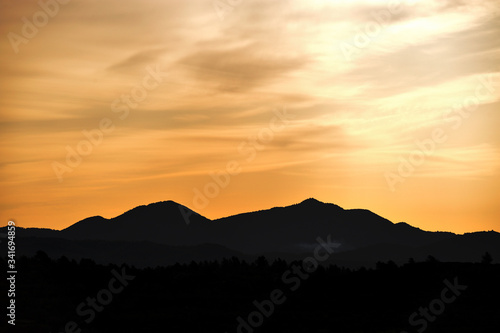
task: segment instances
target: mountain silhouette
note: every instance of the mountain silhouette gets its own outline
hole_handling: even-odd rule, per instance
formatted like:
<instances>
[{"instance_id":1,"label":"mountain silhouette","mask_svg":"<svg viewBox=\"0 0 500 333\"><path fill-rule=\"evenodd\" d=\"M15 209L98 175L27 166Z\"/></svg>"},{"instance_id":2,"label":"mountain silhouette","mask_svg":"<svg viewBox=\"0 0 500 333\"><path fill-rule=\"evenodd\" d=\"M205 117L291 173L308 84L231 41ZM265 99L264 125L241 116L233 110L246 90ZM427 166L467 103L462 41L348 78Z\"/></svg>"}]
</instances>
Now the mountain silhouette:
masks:
<instances>
[{"instance_id":1,"label":"mountain silhouette","mask_svg":"<svg viewBox=\"0 0 500 333\"><path fill-rule=\"evenodd\" d=\"M189 246L212 243L221 245L247 253L273 252L277 251L299 253L314 245L317 237L324 237L330 234L336 243L340 243L339 250L348 250L370 245L389 242L402 245L421 246L451 237L453 233L430 233L406 225L396 225L370 211L358 209L346 210L336 205L323 203L314 199L308 199L298 204L241 214L214 220L210 220L172 201L160 202L135 208L109 220L99 216L83 220L63 230L61 234L64 238L84 240L89 239L120 241L147 241L178 246ZM191 214L188 222L184 216Z\"/></svg>"},{"instance_id":2,"label":"mountain silhouette","mask_svg":"<svg viewBox=\"0 0 500 333\"><path fill-rule=\"evenodd\" d=\"M183 206L171 201L165 201L136 207L116 217L110 219L106 219L100 216L96 216L82 220L61 231L60 236L71 239L88 240L139 241L148 241L172 245L196 245L207 243L203 238L203 233L208 227L209 220ZM182 209L192 214L189 218L189 224L187 224L181 210Z\"/></svg>"},{"instance_id":3,"label":"mountain silhouette","mask_svg":"<svg viewBox=\"0 0 500 333\"><path fill-rule=\"evenodd\" d=\"M27 246L26 252L35 251L35 245L55 256L67 253L82 257L87 252L99 260L110 262L129 259L141 265L140 257L123 249L134 246L144 256L149 255L148 263L166 263L160 258L170 258L170 262L246 255L255 256L265 254L268 258L278 257L292 259L310 254L317 244L317 238L329 237L336 245L335 254L330 258L339 262L367 264L386 259L403 261L410 257L423 258L431 254L443 260L468 261L480 258L481 254L488 251L497 259L500 255L500 233L488 232L459 235L449 232L428 232L402 222L394 223L368 210L362 209L344 209L334 204L326 203L311 198L294 205L240 214L213 220L208 219L184 206L172 201L159 202L137 207L111 219L96 216L84 219L61 231L42 229L18 229L18 234L25 238L33 237L32 246ZM205 258L193 256L195 251L208 252ZM59 241L59 251L54 246L54 239L71 240L75 242ZM217 245L217 251L207 248L207 244ZM122 257L108 253L119 253L116 248L121 248ZM49 243L47 236L51 238L52 246L43 244ZM101 251L89 250L96 247Z\"/></svg>"}]
</instances>

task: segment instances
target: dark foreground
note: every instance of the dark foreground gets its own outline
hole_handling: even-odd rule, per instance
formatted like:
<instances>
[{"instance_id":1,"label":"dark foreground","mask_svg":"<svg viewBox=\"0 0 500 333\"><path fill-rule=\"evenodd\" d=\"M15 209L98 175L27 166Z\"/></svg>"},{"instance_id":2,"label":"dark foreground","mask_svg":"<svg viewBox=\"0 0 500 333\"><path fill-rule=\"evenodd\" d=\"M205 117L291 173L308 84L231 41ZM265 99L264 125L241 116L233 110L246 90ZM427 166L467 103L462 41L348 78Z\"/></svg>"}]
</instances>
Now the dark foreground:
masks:
<instances>
[{"instance_id":1,"label":"dark foreground","mask_svg":"<svg viewBox=\"0 0 500 333\"><path fill-rule=\"evenodd\" d=\"M419 263L410 262L399 267L391 262L378 264L376 269L347 270L335 266L323 267L303 266L302 262L286 263L280 260L269 263L262 257L250 265L235 258L221 262L199 263L139 270L132 267L98 265L89 260L70 261L65 258L53 261L40 251L34 258L17 258L18 271L15 290L16 308L15 327L6 323L9 318L4 315L0 330L25 333L36 332L107 332L229 332L308 332L498 332L500 327L500 264L476 263L442 263L432 259ZM3 278L1 284L2 291L8 290L7 280ZM1 262L6 267L5 257Z\"/></svg>"}]
</instances>

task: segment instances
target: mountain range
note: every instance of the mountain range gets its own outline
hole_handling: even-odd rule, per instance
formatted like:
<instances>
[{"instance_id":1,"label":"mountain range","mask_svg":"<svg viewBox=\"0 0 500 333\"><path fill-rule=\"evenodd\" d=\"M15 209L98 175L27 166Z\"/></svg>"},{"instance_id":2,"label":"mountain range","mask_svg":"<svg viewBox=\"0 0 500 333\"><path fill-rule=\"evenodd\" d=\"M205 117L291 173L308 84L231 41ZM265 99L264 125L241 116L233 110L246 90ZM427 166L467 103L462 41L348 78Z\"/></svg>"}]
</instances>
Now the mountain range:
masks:
<instances>
[{"instance_id":1,"label":"mountain range","mask_svg":"<svg viewBox=\"0 0 500 333\"><path fill-rule=\"evenodd\" d=\"M358 209L344 209L334 204L321 202L311 198L298 204L236 215L214 220L208 219L184 206L172 201L164 201L134 208L116 217L109 219L97 216L87 218L61 230L30 228L17 228L17 250L20 255L31 255L40 249L52 257L64 256L75 259L89 258L102 263L126 263L140 267L208 260L218 260L235 256L248 259L263 255L269 258L280 258L288 260L304 258L312 254L318 238L334 243L335 252L327 261L348 266L372 265L378 261L392 260L398 262L407 261L410 257L420 261L430 256L443 261L479 261L485 252L489 252L494 259L500 258L500 234L494 231L469 233L461 236L450 232L431 232L422 230L403 222L394 223L368 210Z\"/></svg>"}]
</instances>

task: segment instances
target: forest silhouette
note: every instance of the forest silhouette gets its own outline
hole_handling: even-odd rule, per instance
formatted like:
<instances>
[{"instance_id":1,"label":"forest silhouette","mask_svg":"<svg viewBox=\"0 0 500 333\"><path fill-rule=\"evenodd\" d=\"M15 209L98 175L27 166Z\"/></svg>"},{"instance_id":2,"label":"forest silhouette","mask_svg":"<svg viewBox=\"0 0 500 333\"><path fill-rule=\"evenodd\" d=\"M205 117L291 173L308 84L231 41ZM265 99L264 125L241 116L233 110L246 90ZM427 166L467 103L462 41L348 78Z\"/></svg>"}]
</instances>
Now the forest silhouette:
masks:
<instances>
[{"instance_id":1,"label":"forest silhouette","mask_svg":"<svg viewBox=\"0 0 500 333\"><path fill-rule=\"evenodd\" d=\"M313 332L491 332L500 326L500 284L500 264L492 264L491 255L486 253L474 263L441 262L431 256L421 263L410 258L403 266L392 262L378 262L375 268L348 269L334 265L320 266L307 270L301 261L268 260L262 256L250 263L235 257L216 261L195 262L139 269L134 267L96 264L92 259L70 260L65 257L51 259L45 252L39 251L33 257L18 257L19 274L17 280L17 332L214 332ZM111 300L104 298L102 290L108 286L121 292L114 294ZM270 293L281 291L277 304L270 305ZM118 288L117 275L120 271L125 278L123 288ZM89 297L95 299L97 294L97 302L91 307ZM4 257L0 262L5 266L6 262ZM413 325L409 320L413 313Z\"/></svg>"}]
</instances>

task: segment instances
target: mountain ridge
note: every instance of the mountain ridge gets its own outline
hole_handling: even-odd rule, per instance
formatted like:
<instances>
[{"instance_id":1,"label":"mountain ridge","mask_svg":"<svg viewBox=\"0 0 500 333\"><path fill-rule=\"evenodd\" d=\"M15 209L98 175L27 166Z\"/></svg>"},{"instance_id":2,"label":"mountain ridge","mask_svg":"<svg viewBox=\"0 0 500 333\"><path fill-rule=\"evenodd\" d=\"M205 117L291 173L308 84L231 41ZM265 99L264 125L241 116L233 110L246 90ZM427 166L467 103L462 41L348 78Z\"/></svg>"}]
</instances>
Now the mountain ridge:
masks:
<instances>
[{"instance_id":1,"label":"mountain ridge","mask_svg":"<svg viewBox=\"0 0 500 333\"><path fill-rule=\"evenodd\" d=\"M367 209L345 209L337 205L310 198L296 204L238 214L213 220L206 218L184 206L170 200L135 207L110 219L99 216L88 217L62 230L31 228L16 228L19 240L31 240L20 247L19 253L28 255L39 248L54 256L64 255L75 258L89 256L98 261L120 261L141 265L153 265L237 256L253 257L264 254L273 258L283 257L292 260L309 255L308 251L316 246L316 238L331 237L331 241L339 245L329 260L346 264L359 263L370 264L376 259L406 260L409 256L422 259L430 255L446 260L465 261L480 257L487 250L495 257L500 257L500 234L496 232L479 232L460 235L449 232L438 232L426 231L403 222L394 223ZM197 250L207 254L196 254Z\"/></svg>"},{"instance_id":2,"label":"mountain ridge","mask_svg":"<svg viewBox=\"0 0 500 333\"><path fill-rule=\"evenodd\" d=\"M438 240L457 235L449 232L437 233L424 231L406 224L398 225L369 210L363 209L345 209L335 204L325 203L313 198L308 198L297 204L243 213L217 219L211 220L186 207L171 200L152 203L135 207L121 214L109 219L99 216L89 217L59 231L57 237L85 240L134 241L148 241L176 246L193 246L205 243L219 244L246 253L271 252L297 252L302 250L298 244L308 243L320 235L331 234L341 246L341 250L350 250L367 245L371 245L382 242L392 242L417 246L425 245Z\"/></svg>"}]
</instances>

